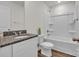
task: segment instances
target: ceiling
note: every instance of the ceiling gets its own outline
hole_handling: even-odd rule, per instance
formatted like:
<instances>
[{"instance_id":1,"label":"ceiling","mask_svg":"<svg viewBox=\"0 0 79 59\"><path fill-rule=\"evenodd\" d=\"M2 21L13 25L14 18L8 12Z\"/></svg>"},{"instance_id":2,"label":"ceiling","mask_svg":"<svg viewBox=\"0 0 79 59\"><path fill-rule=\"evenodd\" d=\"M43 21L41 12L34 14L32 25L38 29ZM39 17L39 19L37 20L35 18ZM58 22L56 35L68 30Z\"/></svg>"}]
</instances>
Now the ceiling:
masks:
<instances>
[{"instance_id":1,"label":"ceiling","mask_svg":"<svg viewBox=\"0 0 79 59\"><path fill-rule=\"evenodd\" d=\"M17 4L22 5L20 6L24 6L24 1L12 1L15 2Z\"/></svg>"},{"instance_id":2,"label":"ceiling","mask_svg":"<svg viewBox=\"0 0 79 59\"><path fill-rule=\"evenodd\" d=\"M71 3L74 3L74 1L60 1L60 3L57 2L59 1L43 1L45 5L46 4L48 7L52 7L59 4ZM12 1L20 5L24 6L24 1Z\"/></svg>"},{"instance_id":3,"label":"ceiling","mask_svg":"<svg viewBox=\"0 0 79 59\"><path fill-rule=\"evenodd\" d=\"M46 5L51 7L57 4L57 1L44 1L44 2Z\"/></svg>"},{"instance_id":4,"label":"ceiling","mask_svg":"<svg viewBox=\"0 0 79 59\"><path fill-rule=\"evenodd\" d=\"M70 3L74 3L76 1L60 1L60 3L57 2L59 1L44 1L44 2L48 7L52 7L59 4L63 4Z\"/></svg>"}]
</instances>

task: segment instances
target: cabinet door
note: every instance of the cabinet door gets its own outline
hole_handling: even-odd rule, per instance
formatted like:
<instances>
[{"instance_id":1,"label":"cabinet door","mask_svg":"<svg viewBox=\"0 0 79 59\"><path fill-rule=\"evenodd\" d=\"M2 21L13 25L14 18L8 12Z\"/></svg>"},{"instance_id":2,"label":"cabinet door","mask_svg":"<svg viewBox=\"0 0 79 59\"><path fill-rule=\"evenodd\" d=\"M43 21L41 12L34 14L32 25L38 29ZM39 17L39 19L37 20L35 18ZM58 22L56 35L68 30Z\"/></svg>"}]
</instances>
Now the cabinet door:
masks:
<instances>
[{"instance_id":1,"label":"cabinet door","mask_svg":"<svg viewBox=\"0 0 79 59\"><path fill-rule=\"evenodd\" d=\"M12 46L10 45L11 46L7 46L0 48L0 57L11 57L12 55Z\"/></svg>"},{"instance_id":2,"label":"cabinet door","mask_svg":"<svg viewBox=\"0 0 79 59\"><path fill-rule=\"evenodd\" d=\"M0 4L0 31L5 31L9 29L10 27L10 20L11 22L10 17L11 19L10 14L10 8L5 6L1 6Z\"/></svg>"},{"instance_id":3,"label":"cabinet door","mask_svg":"<svg viewBox=\"0 0 79 59\"><path fill-rule=\"evenodd\" d=\"M76 16L76 19L77 17L78 21L76 21L75 25L75 29L76 31L75 36L78 37L79 35L79 1L76 1L75 6L75 10L76 14L75 12Z\"/></svg>"},{"instance_id":4,"label":"cabinet door","mask_svg":"<svg viewBox=\"0 0 79 59\"><path fill-rule=\"evenodd\" d=\"M13 56L16 57L36 57L37 55L37 40L38 42L37 38L33 38L29 39L25 41L18 43L13 45Z\"/></svg>"},{"instance_id":5,"label":"cabinet door","mask_svg":"<svg viewBox=\"0 0 79 59\"><path fill-rule=\"evenodd\" d=\"M25 24L24 23L24 8L22 8L19 6L14 6L16 7L12 8L12 30L18 30L23 29Z\"/></svg>"}]
</instances>

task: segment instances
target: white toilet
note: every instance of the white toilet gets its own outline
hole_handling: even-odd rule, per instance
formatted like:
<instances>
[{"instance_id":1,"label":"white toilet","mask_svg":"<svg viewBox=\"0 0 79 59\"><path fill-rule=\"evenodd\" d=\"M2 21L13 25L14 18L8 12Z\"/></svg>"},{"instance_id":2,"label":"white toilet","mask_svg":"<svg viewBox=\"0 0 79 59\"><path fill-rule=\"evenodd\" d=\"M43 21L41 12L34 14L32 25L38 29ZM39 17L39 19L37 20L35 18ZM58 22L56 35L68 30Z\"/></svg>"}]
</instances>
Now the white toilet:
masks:
<instances>
[{"instance_id":1,"label":"white toilet","mask_svg":"<svg viewBox=\"0 0 79 59\"><path fill-rule=\"evenodd\" d=\"M53 56L52 55L52 52L51 52L54 46L52 43L48 42L44 42L44 38L45 40L44 36L39 36L40 39L38 40L40 41L39 45L39 49L41 49L41 53L46 56L49 57Z\"/></svg>"},{"instance_id":2,"label":"white toilet","mask_svg":"<svg viewBox=\"0 0 79 59\"><path fill-rule=\"evenodd\" d=\"M48 57L52 56L52 51L50 50L52 50L54 45L52 43L48 42L42 42L44 43L40 43L40 47L41 51L42 54Z\"/></svg>"}]
</instances>

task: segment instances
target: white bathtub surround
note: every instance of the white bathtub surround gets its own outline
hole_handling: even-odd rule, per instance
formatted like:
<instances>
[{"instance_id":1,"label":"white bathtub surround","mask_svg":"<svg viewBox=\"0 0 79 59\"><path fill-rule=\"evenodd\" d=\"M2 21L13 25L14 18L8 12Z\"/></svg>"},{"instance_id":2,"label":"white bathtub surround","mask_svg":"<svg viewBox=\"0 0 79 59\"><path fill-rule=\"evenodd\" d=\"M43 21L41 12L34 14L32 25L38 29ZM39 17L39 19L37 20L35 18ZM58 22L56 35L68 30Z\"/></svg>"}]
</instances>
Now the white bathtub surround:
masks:
<instances>
[{"instance_id":1,"label":"white bathtub surround","mask_svg":"<svg viewBox=\"0 0 79 59\"><path fill-rule=\"evenodd\" d=\"M55 2L46 2L48 8L48 10L47 10L48 13L48 10L50 10L50 7L51 7L51 12L50 11L48 15L49 15L49 19L48 19L48 27L47 27L47 30L51 30L51 31L49 31L49 33L48 34L52 34L53 36L75 37L77 35L77 32L76 32L77 30L76 30L76 26L77 24L76 23L79 23L76 20L79 17L76 17L76 12L75 11L76 11L76 7L75 7L76 6L74 0L73 2L62 2L59 4ZM52 3L54 3L54 5ZM62 24L64 24L62 25ZM78 8L77 8L78 9ZM75 21L76 21L76 22ZM75 22L75 23L74 22ZM51 25L52 24L52 25ZM52 30L51 29L52 29ZM52 32L51 32L52 31Z\"/></svg>"},{"instance_id":2,"label":"white bathtub surround","mask_svg":"<svg viewBox=\"0 0 79 59\"><path fill-rule=\"evenodd\" d=\"M48 40L46 39L51 40L53 40L65 42L74 44L78 44L78 43L73 41L72 39L74 38L70 37L66 37L58 36L53 36L51 35L46 37L45 35L44 39ZM78 38L77 36L76 38Z\"/></svg>"}]
</instances>

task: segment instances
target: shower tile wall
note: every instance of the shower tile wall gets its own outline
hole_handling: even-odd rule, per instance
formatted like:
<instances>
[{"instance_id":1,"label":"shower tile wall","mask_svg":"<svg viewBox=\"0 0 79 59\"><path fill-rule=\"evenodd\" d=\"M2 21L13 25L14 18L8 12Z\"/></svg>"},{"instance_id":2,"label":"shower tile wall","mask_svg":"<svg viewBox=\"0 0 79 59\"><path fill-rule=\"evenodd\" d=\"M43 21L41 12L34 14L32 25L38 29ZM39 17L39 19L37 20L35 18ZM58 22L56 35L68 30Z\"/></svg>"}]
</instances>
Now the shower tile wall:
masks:
<instances>
[{"instance_id":1,"label":"shower tile wall","mask_svg":"<svg viewBox=\"0 0 79 59\"><path fill-rule=\"evenodd\" d=\"M79 36L78 34L79 34L79 28L78 27L79 27L79 22L76 22L74 25L73 21L76 17L74 16L76 13L75 12L76 10L75 10L75 7L76 5L75 5L75 2L66 3L66 4L60 4L60 5L55 6L52 8L52 17L51 18L49 16L50 20L49 20L49 23L53 23L53 25L51 27L49 26L49 28L48 29L52 29L54 31L52 33L53 36L61 36L61 37L74 37L74 36ZM79 6L77 5L79 10ZM77 3L77 4L79 4ZM77 15L76 16L77 16Z\"/></svg>"},{"instance_id":2,"label":"shower tile wall","mask_svg":"<svg viewBox=\"0 0 79 59\"><path fill-rule=\"evenodd\" d=\"M53 18L54 22L53 28L54 30L53 35L56 36L62 36L69 37L70 36L69 31L71 31L72 30L70 26L70 22L72 21L73 17L72 16L74 15L62 15L64 16L59 16L53 17L54 19ZM70 21L70 19L71 19L71 20Z\"/></svg>"}]
</instances>

